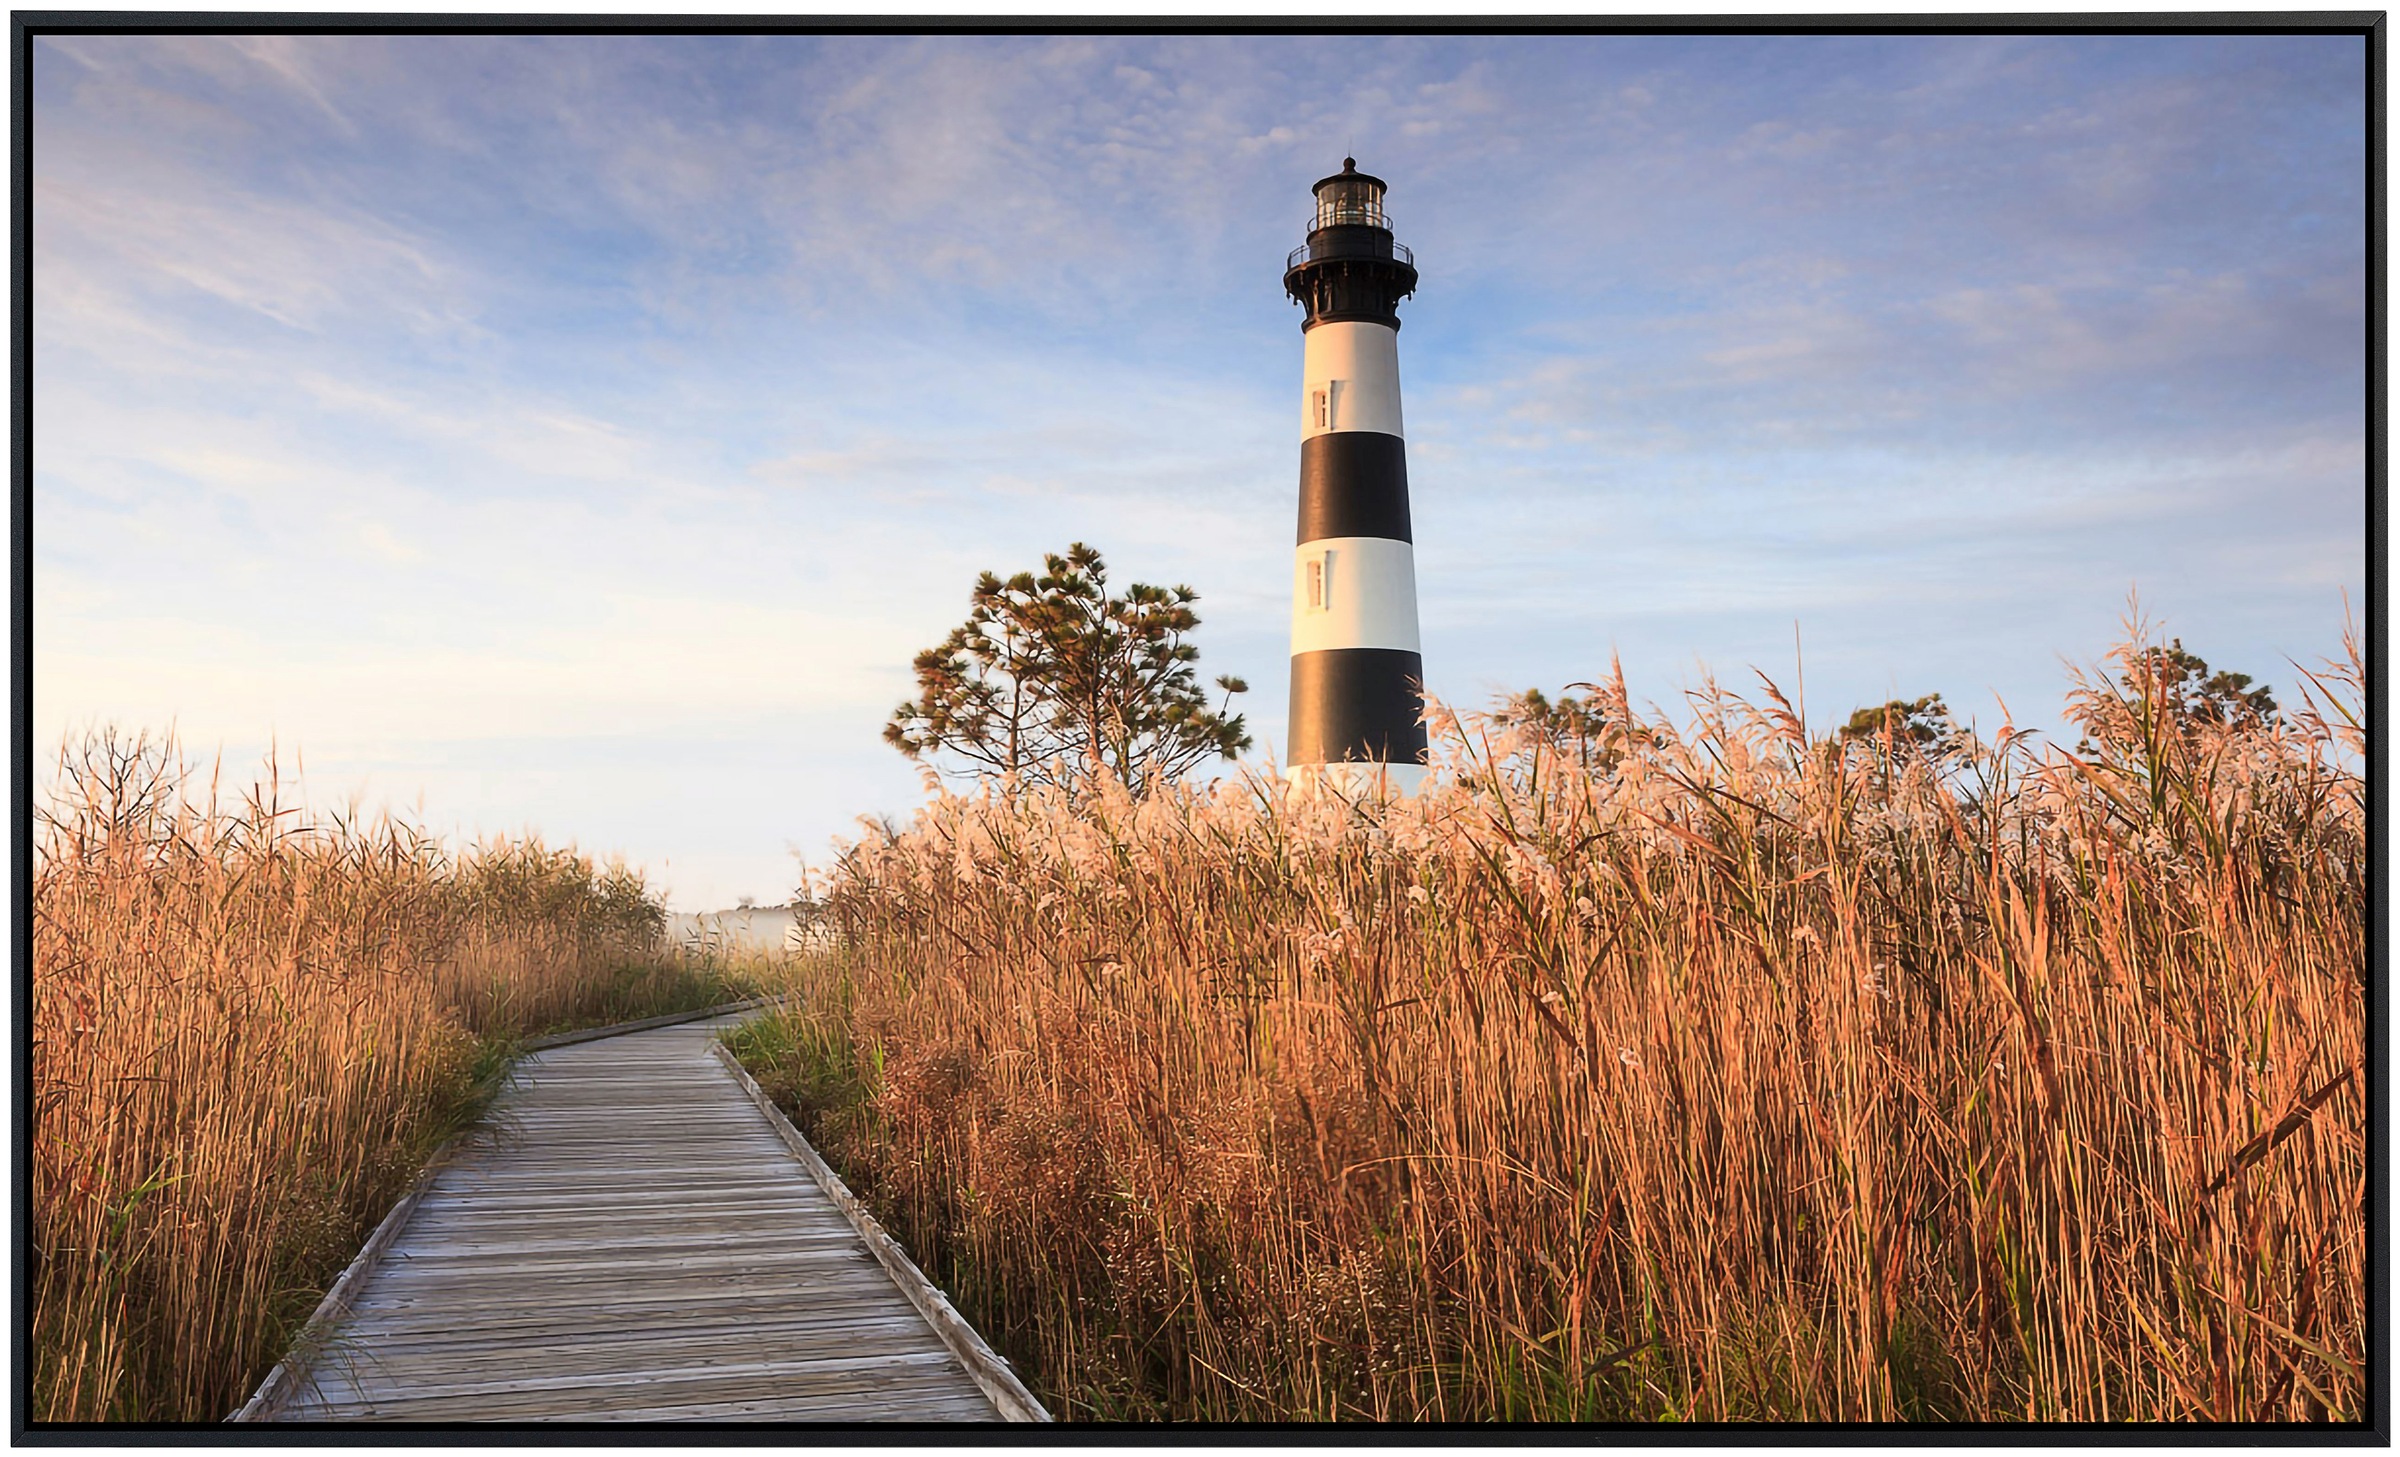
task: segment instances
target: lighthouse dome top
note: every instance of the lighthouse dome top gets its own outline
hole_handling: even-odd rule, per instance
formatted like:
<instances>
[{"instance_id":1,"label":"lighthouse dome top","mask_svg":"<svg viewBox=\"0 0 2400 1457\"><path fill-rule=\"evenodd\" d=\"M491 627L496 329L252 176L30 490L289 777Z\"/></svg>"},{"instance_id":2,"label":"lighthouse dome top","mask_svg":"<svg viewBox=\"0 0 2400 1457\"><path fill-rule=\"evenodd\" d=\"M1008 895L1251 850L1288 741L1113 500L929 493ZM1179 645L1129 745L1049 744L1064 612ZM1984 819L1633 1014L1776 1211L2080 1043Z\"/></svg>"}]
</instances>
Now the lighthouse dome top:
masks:
<instances>
[{"instance_id":1,"label":"lighthouse dome top","mask_svg":"<svg viewBox=\"0 0 2400 1457\"><path fill-rule=\"evenodd\" d=\"M1382 202L1387 188L1384 180L1357 171L1355 159L1345 157L1343 171L1318 181L1313 187L1317 208L1314 227L1349 226L1389 227Z\"/></svg>"}]
</instances>

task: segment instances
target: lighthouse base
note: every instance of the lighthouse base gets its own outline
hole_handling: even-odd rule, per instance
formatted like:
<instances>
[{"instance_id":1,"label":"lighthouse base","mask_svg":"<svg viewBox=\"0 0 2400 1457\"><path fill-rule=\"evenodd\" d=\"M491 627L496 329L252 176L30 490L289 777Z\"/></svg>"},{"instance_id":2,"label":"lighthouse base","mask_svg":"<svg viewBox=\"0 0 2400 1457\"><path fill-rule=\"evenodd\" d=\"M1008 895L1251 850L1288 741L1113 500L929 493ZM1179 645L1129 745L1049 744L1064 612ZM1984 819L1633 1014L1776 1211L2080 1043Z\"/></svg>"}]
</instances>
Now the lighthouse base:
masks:
<instances>
[{"instance_id":1,"label":"lighthouse base","mask_svg":"<svg viewBox=\"0 0 2400 1457\"><path fill-rule=\"evenodd\" d=\"M1292 765L1288 771L1292 795L1303 799L1329 794L1353 803L1368 799L1389 799L1415 795L1422 787L1428 771L1424 764L1353 761L1336 763Z\"/></svg>"}]
</instances>

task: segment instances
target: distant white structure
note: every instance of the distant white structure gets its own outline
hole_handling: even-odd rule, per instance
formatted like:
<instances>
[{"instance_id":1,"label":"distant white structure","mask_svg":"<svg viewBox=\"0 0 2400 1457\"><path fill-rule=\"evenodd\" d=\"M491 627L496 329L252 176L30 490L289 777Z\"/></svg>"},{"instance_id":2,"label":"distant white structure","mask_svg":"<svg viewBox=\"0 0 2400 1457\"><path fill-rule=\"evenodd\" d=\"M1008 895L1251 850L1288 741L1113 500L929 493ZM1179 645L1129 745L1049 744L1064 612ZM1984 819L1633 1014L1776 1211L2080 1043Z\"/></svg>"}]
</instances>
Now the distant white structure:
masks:
<instances>
[{"instance_id":1,"label":"distant white structure","mask_svg":"<svg viewBox=\"0 0 2400 1457\"><path fill-rule=\"evenodd\" d=\"M699 912L668 912L664 933L669 946L695 954L718 953L778 956L823 949L833 944L830 929L819 925L812 907L786 905Z\"/></svg>"}]
</instances>

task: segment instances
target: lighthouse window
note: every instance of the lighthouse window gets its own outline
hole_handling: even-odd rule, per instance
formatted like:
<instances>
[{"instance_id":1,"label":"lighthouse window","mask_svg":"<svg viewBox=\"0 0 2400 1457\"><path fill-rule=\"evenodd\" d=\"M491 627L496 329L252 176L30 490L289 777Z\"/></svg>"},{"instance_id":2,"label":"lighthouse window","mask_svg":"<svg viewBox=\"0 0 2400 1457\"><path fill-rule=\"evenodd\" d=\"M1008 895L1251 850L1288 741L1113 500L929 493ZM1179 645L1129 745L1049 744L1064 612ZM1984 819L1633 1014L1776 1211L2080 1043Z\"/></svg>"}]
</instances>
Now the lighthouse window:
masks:
<instances>
[{"instance_id":1,"label":"lighthouse window","mask_svg":"<svg viewBox=\"0 0 2400 1457\"><path fill-rule=\"evenodd\" d=\"M1314 428L1322 430L1330 428L1330 413L1329 390L1319 389L1312 392L1312 403Z\"/></svg>"},{"instance_id":2,"label":"lighthouse window","mask_svg":"<svg viewBox=\"0 0 2400 1457\"><path fill-rule=\"evenodd\" d=\"M1382 189L1367 179L1351 178L1330 182L1317 194L1317 227L1351 225L1384 227L1388 224L1382 208Z\"/></svg>"},{"instance_id":3,"label":"lighthouse window","mask_svg":"<svg viewBox=\"0 0 2400 1457\"><path fill-rule=\"evenodd\" d=\"M1328 610L1330 606L1330 571L1332 552L1327 551L1310 558L1306 563L1306 605L1310 611Z\"/></svg>"}]
</instances>

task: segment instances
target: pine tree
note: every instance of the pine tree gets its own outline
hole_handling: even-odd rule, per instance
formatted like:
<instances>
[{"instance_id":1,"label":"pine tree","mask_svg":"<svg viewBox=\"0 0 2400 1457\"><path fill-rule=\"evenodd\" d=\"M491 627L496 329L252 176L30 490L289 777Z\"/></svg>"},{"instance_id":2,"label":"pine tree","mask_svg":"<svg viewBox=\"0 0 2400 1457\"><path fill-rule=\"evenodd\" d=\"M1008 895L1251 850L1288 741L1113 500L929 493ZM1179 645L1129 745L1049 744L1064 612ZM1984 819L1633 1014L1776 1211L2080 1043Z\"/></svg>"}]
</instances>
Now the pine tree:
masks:
<instances>
[{"instance_id":1,"label":"pine tree","mask_svg":"<svg viewBox=\"0 0 2400 1457\"><path fill-rule=\"evenodd\" d=\"M1246 683L1228 675L1214 680L1226 697L1213 709L1194 669L1199 649L1186 639L1199 624L1193 589L1134 583L1120 595L1110 594L1105 563L1097 549L1075 542L1065 554L1046 554L1043 573L980 574L971 594L969 617L938 646L916 655L917 698L897 706L884 729L885 739L914 760L950 755L954 774L1013 774L1023 782L1083 781L1105 772L1141 794L1178 778L1203 762L1250 747L1243 717L1225 712Z\"/></svg>"}]
</instances>

